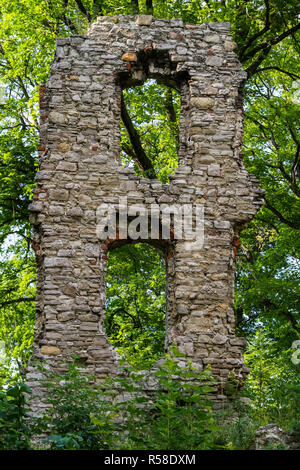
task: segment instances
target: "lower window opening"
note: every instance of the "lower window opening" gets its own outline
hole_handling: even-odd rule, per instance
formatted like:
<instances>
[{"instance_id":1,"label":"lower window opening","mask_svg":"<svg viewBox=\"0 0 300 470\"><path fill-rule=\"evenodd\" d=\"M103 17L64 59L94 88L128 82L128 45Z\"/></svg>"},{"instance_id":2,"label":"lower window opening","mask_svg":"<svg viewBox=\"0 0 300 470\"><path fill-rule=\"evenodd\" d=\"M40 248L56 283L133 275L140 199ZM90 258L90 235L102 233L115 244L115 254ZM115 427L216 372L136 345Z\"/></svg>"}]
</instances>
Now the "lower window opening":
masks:
<instances>
[{"instance_id":1,"label":"lower window opening","mask_svg":"<svg viewBox=\"0 0 300 470\"><path fill-rule=\"evenodd\" d=\"M110 342L116 350L129 364L138 368L149 368L165 353L166 297L166 271L164 254L147 243L125 244L109 252L107 264L106 283L106 309L105 328Z\"/></svg>"}]
</instances>

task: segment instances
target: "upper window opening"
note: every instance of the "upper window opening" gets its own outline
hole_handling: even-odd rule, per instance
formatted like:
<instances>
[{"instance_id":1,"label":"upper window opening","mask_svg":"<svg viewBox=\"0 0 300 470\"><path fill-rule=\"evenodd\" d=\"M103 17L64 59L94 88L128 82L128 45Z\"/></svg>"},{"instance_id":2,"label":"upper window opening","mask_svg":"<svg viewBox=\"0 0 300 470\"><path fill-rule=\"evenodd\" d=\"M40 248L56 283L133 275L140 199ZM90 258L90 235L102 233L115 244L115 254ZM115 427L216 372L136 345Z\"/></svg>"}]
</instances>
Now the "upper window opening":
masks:
<instances>
[{"instance_id":1,"label":"upper window opening","mask_svg":"<svg viewBox=\"0 0 300 470\"><path fill-rule=\"evenodd\" d=\"M121 156L122 164L133 168L138 176L149 178L157 178L163 183L168 183L168 176L173 173L178 164L179 136L180 94L175 88L159 83L154 79L148 79L142 85L128 88L122 91L121 120Z\"/></svg>"}]
</instances>

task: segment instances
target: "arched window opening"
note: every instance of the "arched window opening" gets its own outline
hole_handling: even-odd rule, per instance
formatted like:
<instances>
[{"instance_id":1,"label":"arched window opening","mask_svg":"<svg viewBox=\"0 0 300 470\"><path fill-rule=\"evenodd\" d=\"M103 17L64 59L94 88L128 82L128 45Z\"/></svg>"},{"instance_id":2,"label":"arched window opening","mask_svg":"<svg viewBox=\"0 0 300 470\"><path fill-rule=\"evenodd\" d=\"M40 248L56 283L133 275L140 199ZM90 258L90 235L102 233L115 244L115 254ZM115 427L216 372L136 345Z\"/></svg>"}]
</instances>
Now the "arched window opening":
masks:
<instances>
[{"instance_id":1,"label":"arched window opening","mask_svg":"<svg viewBox=\"0 0 300 470\"><path fill-rule=\"evenodd\" d=\"M147 243L139 243L135 244L127 244L114 249L109 252L107 264L106 283L106 313L105 324L106 332L110 342L121 356L133 366L147 368L152 366L156 360L163 355L165 350L166 306L166 271L165 260L162 252Z\"/></svg>"},{"instance_id":2,"label":"arched window opening","mask_svg":"<svg viewBox=\"0 0 300 470\"><path fill-rule=\"evenodd\" d=\"M122 164L133 168L138 176L150 178L158 178L164 183L168 182L168 176L173 173L178 164L179 136L180 92L173 87L159 83L154 79L148 79L141 85L127 88L122 92L121 115L121 158Z\"/></svg>"}]
</instances>

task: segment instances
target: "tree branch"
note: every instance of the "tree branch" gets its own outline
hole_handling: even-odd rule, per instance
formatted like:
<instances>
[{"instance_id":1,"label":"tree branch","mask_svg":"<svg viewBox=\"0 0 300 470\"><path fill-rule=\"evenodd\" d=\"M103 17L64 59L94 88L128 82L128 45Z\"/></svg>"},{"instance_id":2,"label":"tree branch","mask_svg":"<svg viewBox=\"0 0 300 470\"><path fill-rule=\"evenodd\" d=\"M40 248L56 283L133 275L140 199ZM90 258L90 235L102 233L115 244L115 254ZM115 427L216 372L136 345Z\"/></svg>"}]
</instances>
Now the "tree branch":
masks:
<instances>
[{"instance_id":1,"label":"tree branch","mask_svg":"<svg viewBox=\"0 0 300 470\"><path fill-rule=\"evenodd\" d=\"M300 197L300 190L297 184L297 176L299 164L300 144L298 140L294 130L289 126L290 133L297 147L294 161L291 170L291 175L286 171L282 162L280 161L276 164L266 163L266 166L272 168L279 170L284 178L288 181L290 187L296 196ZM258 126L260 131L265 139L270 142L271 146L272 144L278 153L281 149L276 141L273 131L271 127L268 129L262 124L254 118L250 116L247 117ZM267 129L271 133L269 138L267 134Z\"/></svg>"},{"instance_id":2,"label":"tree branch","mask_svg":"<svg viewBox=\"0 0 300 470\"><path fill-rule=\"evenodd\" d=\"M286 310L284 311L279 311L278 314L286 318L289 322L291 326L295 331L300 332L300 329L298 325L296 320L290 312L287 312ZM268 309L273 308L277 309L278 307L276 304L267 298L263 298L262 301L263 305L267 307Z\"/></svg>"},{"instance_id":3,"label":"tree branch","mask_svg":"<svg viewBox=\"0 0 300 470\"><path fill-rule=\"evenodd\" d=\"M296 74L292 73L294 72L289 72L280 68L281 67L273 66L266 66L268 67L263 67L256 70L251 74L253 75L260 72L268 70L276 70L289 76L290 78L295 79L300 79L300 76Z\"/></svg>"},{"instance_id":4,"label":"tree branch","mask_svg":"<svg viewBox=\"0 0 300 470\"><path fill-rule=\"evenodd\" d=\"M134 316L122 307L118 308L113 312L110 315L109 322L112 323L112 319L115 315L120 314L127 316L132 320L133 327L136 328L141 328L142 326L139 318Z\"/></svg>"},{"instance_id":5,"label":"tree branch","mask_svg":"<svg viewBox=\"0 0 300 470\"><path fill-rule=\"evenodd\" d=\"M263 51L251 65L245 70L247 74L248 78L250 78L255 72L259 66L263 61L269 53L272 47L273 46L270 46L264 50Z\"/></svg>"},{"instance_id":6,"label":"tree branch","mask_svg":"<svg viewBox=\"0 0 300 470\"><path fill-rule=\"evenodd\" d=\"M300 197L300 190L298 186L297 186L294 169L294 164L291 170L291 177L285 170L282 162L279 162L278 167L284 177L290 184L291 188L296 195L296 196ZM297 157L297 153L299 156L299 151L297 151L295 161L298 159Z\"/></svg>"},{"instance_id":7,"label":"tree branch","mask_svg":"<svg viewBox=\"0 0 300 470\"><path fill-rule=\"evenodd\" d=\"M176 144L177 150L179 147L179 130L177 122L177 118L176 113L174 108L173 97L171 88L167 88L165 91L164 96L164 102L171 126L170 126L176 140Z\"/></svg>"},{"instance_id":8,"label":"tree branch","mask_svg":"<svg viewBox=\"0 0 300 470\"><path fill-rule=\"evenodd\" d=\"M288 319L289 322L292 328L299 333L300 333L300 328L297 323L296 319L288 312L280 312L282 316L283 316Z\"/></svg>"},{"instance_id":9,"label":"tree branch","mask_svg":"<svg viewBox=\"0 0 300 470\"><path fill-rule=\"evenodd\" d=\"M94 0L93 4L94 14L93 16L95 17L98 16L103 16L103 9L102 0Z\"/></svg>"},{"instance_id":10,"label":"tree branch","mask_svg":"<svg viewBox=\"0 0 300 470\"><path fill-rule=\"evenodd\" d=\"M123 94L121 97L121 117L126 129L131 142L136 159L139 163L148 178L152 179L156 178L155 170L150 159L149 159L144 150L141 143L140 137L133 124L130 117L125 104Z\"/></svg>"},{"instance_id":11,"label":"tree branch","mask_svg":"<svg viewBox=\"0 0 300 470\"><path fill-rule=\"evenodd\" d=\"M298 188L296 181L296 179L300 177L300 167L299 163L300 147L300 143L297 138L295 131L289 126L289 128L292 138L294 141L297 147L294 161L292 166L291 173L291 178L294 185Z\"/></svg>"}]
</instances>

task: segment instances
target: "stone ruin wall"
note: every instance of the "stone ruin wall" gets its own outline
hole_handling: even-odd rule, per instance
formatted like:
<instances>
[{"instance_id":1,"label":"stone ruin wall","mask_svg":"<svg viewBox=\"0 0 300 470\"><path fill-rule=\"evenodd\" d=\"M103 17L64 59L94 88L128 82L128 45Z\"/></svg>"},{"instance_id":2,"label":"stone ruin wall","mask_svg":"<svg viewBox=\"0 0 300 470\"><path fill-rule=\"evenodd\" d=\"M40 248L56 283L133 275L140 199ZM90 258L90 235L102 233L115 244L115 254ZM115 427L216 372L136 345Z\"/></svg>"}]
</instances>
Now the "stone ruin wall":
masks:
<instances>
[{"instance_id":1,"label":"stone ruin wall","mask_svg":"<svg viewBox=\"0 0 300 470\"><path fill-rule=\"evenodd\" d=\"M186 250L184 242L167 240L162 245L167 262L167 345L176 342L180 350L201 367L211 364L213 375L223 385L232 372L243 380L248 372L241 359L245 339L236 337L233 307L234 259L239 230L254 216L261 204L261 192L254 177L247 173L242 163L240 149L243 132L243 107L242 87L246 76L235 54L229 23L185 24L180 20L162 20L146 16L120 17L100 17L89 30L88 35L59 39L49 79L45 87L41 87L40 106L41 116L39 157L40 167L33 201L30 207L35 234L34 245L38 267L37 314L33 359L47 361L55 370L74 353L100 378L117 372L118 358L105 333L105 276L107 252L115 243L100 243L96 233L96 210L101 203L119 204L119 198L127 197L128 205L138 203L150 208L151 203L184 204L204 204L205 238L203 249L195 251ZM120 122L121 88L141 83L148 78L156 78L160 81L180 88L181 100L179 166L168 184L136 176L133 169L122 167L120 159ZM40 376L32 360L26 374L35 395L39 396Z\"/></svg>"}]
</instances>

